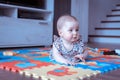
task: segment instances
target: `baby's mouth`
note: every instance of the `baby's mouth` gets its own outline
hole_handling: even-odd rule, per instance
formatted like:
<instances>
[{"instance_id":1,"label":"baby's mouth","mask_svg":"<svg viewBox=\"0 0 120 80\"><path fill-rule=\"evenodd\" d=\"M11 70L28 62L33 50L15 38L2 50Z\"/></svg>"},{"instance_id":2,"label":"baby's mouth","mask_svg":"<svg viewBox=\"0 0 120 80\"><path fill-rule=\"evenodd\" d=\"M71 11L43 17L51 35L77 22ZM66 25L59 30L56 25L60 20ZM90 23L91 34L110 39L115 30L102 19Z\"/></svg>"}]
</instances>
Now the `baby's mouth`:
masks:
<instances>
[{"instance_id":1,"label":"baby's mouth","mask_svg":"<svg viewBox=\"0 0 120 80\"><path fill-rule=\"evenodd\" d=\"M73 38L75 41L79 39L77 37L73 37Z\"/></svg>"}]
</instances>

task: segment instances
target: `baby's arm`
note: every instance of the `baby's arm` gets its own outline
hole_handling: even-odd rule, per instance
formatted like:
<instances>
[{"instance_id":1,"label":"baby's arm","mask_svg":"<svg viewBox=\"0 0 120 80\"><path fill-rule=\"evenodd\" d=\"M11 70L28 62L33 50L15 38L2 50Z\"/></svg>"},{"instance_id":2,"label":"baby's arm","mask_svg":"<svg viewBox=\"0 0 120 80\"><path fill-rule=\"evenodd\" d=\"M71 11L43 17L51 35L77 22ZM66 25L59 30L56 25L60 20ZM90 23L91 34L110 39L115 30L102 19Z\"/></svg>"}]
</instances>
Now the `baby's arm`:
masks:
<instances>
[{"instance_id":1,"label":"baby's arm","mask_svg":"<svg viewBox=\"0 0 120 80\"><path fill-rule=\"evenodd\" d=\"M85 62L85 60L88 54L88 49L86 48L85 47L82 53L75 56L75 58L79 58L82 62Z\"/></svg>"},{"instance_id":2,"label":"baby's arm","mask_svg":"<svg viewBox=\"0 0 120 80\"><path fill-rule=\"evenodd\" d=\"M62 56L55 46L53 44L53 54L52 52L53 57L57 62L65 64L70 64L70 62Z\"/></svg>"}]
</instances>

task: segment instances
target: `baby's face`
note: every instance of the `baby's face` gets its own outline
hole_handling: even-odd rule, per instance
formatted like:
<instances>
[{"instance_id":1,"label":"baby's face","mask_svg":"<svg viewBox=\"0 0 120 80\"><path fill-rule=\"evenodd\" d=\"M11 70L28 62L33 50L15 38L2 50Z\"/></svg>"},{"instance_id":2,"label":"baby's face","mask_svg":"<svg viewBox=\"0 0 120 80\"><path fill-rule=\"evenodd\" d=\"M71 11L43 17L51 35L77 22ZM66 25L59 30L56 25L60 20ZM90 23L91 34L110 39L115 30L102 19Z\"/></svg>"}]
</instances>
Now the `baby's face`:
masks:
<instances>
[{"instance_id":1,"label":"baby's face","mask_svg":"<svg viewBox=\"0 0 120 80\"><path fill-rule=\"evenodd\" d=\"M65 40L69 42L74 42L78 40L79 38L79 26L77 22L73 21L71 22L65 22L61 30L61 37Z\"/></svg>"}]
</instances>

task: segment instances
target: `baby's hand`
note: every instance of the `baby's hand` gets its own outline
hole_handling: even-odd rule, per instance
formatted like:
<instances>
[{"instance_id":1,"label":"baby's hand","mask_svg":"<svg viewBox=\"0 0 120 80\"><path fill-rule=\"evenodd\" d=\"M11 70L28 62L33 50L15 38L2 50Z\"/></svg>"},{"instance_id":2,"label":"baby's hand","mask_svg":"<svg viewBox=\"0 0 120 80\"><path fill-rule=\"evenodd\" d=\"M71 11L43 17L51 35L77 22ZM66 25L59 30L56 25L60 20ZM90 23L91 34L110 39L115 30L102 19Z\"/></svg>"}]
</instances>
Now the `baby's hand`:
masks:
<instances>
[{"instance_id":1,"label":"baby's hand","mask_svg":"<svg viewBox=\"0 0 120 80\"><path fill-rule=\"evenodd\" d=\"M66 61L65 64L67 65L74 66L76 64L74 62Z\"/></svg>"},{"instance_id":2,"label":"baby's hand","mask_svg":"<svg viewBox=\"0 0 120 80\"><path fill-rule=\"evenodd\" d=\"M76 55L75 58L77 58L84 62L85 62L85 58L84 55L80 54L82 55Z\"/></svg>"}]
</instances>

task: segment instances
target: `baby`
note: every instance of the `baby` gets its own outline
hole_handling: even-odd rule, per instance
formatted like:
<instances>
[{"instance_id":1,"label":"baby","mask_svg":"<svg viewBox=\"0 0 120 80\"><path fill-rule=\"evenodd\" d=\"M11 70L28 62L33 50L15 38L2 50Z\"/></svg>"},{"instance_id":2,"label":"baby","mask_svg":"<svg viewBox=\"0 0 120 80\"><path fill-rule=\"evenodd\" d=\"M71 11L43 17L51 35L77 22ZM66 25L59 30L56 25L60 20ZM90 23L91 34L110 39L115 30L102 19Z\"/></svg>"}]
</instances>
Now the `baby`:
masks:
<instances>
[{"instance_id":1,"label":"baby","mask_svg":"<svg viewBox=\"0 0 120 80\"><path fill-rule=\"evenodd\" d=\"M85 62L85 58L87 57L87 49L84 45L80 38L79 29L79 23L77 19L73 16L69 15L64 15L60 17L57 22L57 30L60 37L56 37L56 39L54 40L51 52L50 57L57 62L64 64L74 65L79 62L81 61Z\"/></svg>"}]
</instances>

